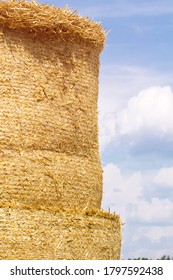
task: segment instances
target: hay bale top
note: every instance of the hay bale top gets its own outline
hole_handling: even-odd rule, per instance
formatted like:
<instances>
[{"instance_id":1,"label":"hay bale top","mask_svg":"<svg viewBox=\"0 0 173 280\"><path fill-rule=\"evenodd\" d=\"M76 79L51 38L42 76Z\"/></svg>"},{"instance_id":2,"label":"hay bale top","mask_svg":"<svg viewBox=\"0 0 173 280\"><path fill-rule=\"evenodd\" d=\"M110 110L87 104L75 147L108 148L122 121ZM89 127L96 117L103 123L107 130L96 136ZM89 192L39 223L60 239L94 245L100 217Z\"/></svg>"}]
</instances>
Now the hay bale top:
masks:
<instances>
[{"instance_id":1,"label":"hay bale top","mask_svg":"<svg viewBox=\"0 0 173 280\"><path fill-rule=\"evenodd\" d=\"M99 23L94 22L86 17L82 17L78 15L76 11L72 12L67 8L57 8L51 5L47 5L39 4L36 1L28 2L21 0L11 0L9 1L4 1L0 2L0 27L6 27L15 30L15 29L26 30L32 33L36 36L40 36L45 37L45 39L55 38L59 38L66 41L78 41L83 40L87 42L95 45L100 51L103 49L106 36L105 32Z\"/></svg>"}]
</instances>

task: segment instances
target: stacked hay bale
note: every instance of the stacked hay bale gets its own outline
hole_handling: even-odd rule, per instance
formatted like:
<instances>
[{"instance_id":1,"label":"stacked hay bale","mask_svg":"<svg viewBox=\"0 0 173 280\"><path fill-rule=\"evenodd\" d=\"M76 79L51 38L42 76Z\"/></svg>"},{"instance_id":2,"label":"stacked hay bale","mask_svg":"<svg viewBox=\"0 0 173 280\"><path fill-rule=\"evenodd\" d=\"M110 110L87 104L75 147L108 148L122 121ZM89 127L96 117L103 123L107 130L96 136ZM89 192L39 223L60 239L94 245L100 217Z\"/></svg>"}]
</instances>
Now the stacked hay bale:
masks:
<instances>
[{"instance_id":1,"label":"stacked hay bale","mask_svg":"<svg viewBox=\"0 0 173 280\"><path fill-rule=\"evenodd\" d=\"M98 132L97 109L99 62L99 55L104 46L105 34L100 25L69 11L68 9L56 8L52 6L40 5L34 2L17 1L0 2L0 167L0 259L118 259L120 255L121 231L119 216L109 214L100 210L102 195L102 171L98 148Z\"/></svg>"}]
</instances>

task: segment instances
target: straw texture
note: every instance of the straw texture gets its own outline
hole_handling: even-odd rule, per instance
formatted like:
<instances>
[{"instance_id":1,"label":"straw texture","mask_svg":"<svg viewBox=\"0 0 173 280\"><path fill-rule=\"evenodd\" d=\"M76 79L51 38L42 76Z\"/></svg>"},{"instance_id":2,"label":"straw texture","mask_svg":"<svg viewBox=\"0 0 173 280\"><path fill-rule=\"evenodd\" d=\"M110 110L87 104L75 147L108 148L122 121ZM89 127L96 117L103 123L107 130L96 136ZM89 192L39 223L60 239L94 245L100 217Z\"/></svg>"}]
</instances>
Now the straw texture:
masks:
<instances>
[{"instance_id":1,"label":"straw texture","mask_svg":"<svg viewBox=\"0 0 173 280\"><path fill-rule=\"evenodd\" d=\"M70 12L67 8L63 9L31 2L13 0L0 2L0 259L119 259L121 246L121 225L119 216L110 214L100 210L102 195L102 171L98 143L98 112L97 108L98 96L99 57L103 48L106 35L100 24L91 21L87 18L82 18L75 12Z\"/></svg>"},{"instance_id":2,"label":"straw texture","mask_svg":"<svg viewBox=\"0 0 173 280\"><path fill-rule=\"evenodd\" d=\"M59 153L51 151L26 151L4 150L0 152L0 201L8 203L7 202L19 205L45 205L49 206L54 205L59 206L72 207L76 206L82 208L87 207L96 208L100 208L102 192L102 187L100 183L101 179L101 168L95 159L90 159L73 155L74 156L68 156L63 153Z\"/></svg>"},{"instance_id":3,"label":"straw texture","mask_svg":"<svg viewBox=\"0 0 173 280\"><path fill-rule=\"evenodd\" d=\"M23 200L27 203L39 203L72 205L96 207L100 207L102 194L102 172L98 148L97 100L98 94L99 50L91 44L86 42L64 41L56 36L45 40L41 36L35 37L27 28L19 29L8 26L1 19L0 48L0 63L1 67L0 76L0 150L10 150L7 155L2 157L0 185L0 193L3 200L19 202ZM2 7L6 7L8 13L12 10L11 19L15 16L13 6L16 2L0 4L0 12ZM42 7L44 15L45 7L38 5L30 3L28 7L35 9L38 13ZM28 154L15 152L29 150ZM28 4L24 2L18 2L19 6ZM20 15L24 20L28 17ZM47 7L50 14L51 9Z\"/></svg>"},{"instance_id":4,"label":"straw texture","mask_svg":"<svg viewBox=\"0 0 173 280\"><path fill-rule=\"evenodd\" d=\"M99 58L97 52L88 47L74 43L69 44L62 42L61 44L55 40L53 42L48 40L43 42L39 38L35 39L25 31L15 31L3 29L0 34L0 63L1 67L0 76L0 94L1 100L0 104L1 120L1 148L14 149L14 148L25 149L44 149L65 152L73 154L85 155L89 155L98 147L97 134L98 136L97 117L98 77Z\"/></svg>"},{"instance_id":5,"label":"straw texture","mask_svg":"<svg viewBox=\"0 0 173 280\"><path fill-rule=\"evenodd\" d=\"M101 51L104 45L106 35L100 24L92 21L85 17L80 17L76 11L72 12L67 8L56 8L53 6L41 5L34 1L29 2L12 0L13 1L4 1L0 2L0 22L3 27L7 27L14 30L15 29L30 30L28 31L38 37L40 34L46 38L49 37L57 38L62 41L85 41L90 44L94 45Z\"/></svg>"},{"instance_id":6,"label":"straw texture","mask_svg":"<svg viewBox=\"0 0 173 280\"><path fill-rule=\"evenodd\" d=\"M68 260L72 259L77 260L83 259L87 260L91 259L96 260L103 259L107 260L112 259L119 259L120 255L120 238L121 234L120 229L120 221L119 216L108 215L101 211L95 212L89 211L88 213L74 210L68 211L59 210L61 211L54 211L30 209L6 208L0 208L0 259L64 259Z\"/></svg>"}]
</instances>

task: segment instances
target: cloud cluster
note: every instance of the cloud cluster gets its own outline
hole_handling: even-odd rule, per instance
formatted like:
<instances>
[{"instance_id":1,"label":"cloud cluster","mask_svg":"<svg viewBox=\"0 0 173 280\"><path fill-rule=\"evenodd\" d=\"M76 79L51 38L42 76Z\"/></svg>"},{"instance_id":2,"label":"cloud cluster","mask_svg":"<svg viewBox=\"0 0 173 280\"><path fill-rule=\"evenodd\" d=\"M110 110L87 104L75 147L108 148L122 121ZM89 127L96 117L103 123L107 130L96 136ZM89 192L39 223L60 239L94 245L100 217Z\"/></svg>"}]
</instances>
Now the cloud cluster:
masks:
<instances>
[{"instance_id":1,"label":"cloud cluster","mask_svg":"<svg viewBox=\"0 0 173 280\"><path fill-rule=\"evenodd\" d=\"M165 251L172 256L173 252L169 247L167 240L173 239L172 233L168 231L173 228L172 218L173 214L173 166L164 166L163 154L169 156L173 146L173 117L172 113L173 103L173 92L169 86L159 86L155 87L149 87L135 95L130 97L122 110L121 106L115 114L111 108L111 112L103 114L102 119L104 126L104 141L103 150L115 143L119 143L118 148L122 150L125 146L130 151L140 151L140 155L150 154L154 151L158 154L162 151L161 159L163 168L151 170L148 163L148 170L142 170L142 164L135 169L139 171L128 170L128 174L121 163L115 160L115 164L108 162L104 167L104 182L103 207L106 211L109 207L113 211L120 214L122 220L125 224L123 234L123 247L126 248L126 255L133 257L138 256L152 256L156 258L164 255ZM133 236L133 247L136 251L130 256L132 248L129 244L129 236ZM134 152L131 158L135 161ZM156 247L156 253L152 252Z\"/></svg>"},{"instance_id":2,"label":"cloud cluster","mask_svg":"<svg viewBox=\"0 0 173 280\"><path fill-rule=\"evenodd\" d=\"M125 145L132 152L138 154L156 153L168 156L173 155L173 116L172 112L173 104L173 90L168 86L158 87L150 87L141 91L137 95L130 97L125 107L125 108L117 110L117 112L112 112L103 114L100 117L100 138L101 152L105 149L107 145L118 142L121 146Z\"/></svg>"},{"instance_id":3,"label":"cloud cluster","mask_svg":"<svg viewBox=\"0 0 173 280\"><path fill-rule=\"evenodd\" d=\"M139 93L143 89L149 88L156 84L162 85L169 84L172 79L172 73L168 73L164 74L155 72L142 67L136 66L125 65L113 64L102 64L100 71L100 94L99 98L100 112L102 114L120 109L125 106L128 100ZM114 47L116 48L116 44Z\"/></svg>"},{"instance_id":4,"label":"cloud cluster","mask_svg":"<svg viewBox=\"0 0 173 280\"><path fill-rule=\"evenodd\" d=\"M142 138L148 137L150 143L153 142L154 147L156 138L158 138L158 150L167 136L168 142L171 141L170 137L173 137L173 117L171 113L171 107L173 104L173 94L171 88L163 85L170 83L171 79L169 74L164 75L150 71L144 68L135 67L131 67L127 65L105 65L101 67L100 84L99 107L99 135L101 150L102 152L111 142L115 142L119 136L121 142L125 139L127 145L128 141L133 146L134 140L139 143ZM160 87L153 87L152 84L160 84ZM168 152L172 145L172 144L167 146ZM142 87L144 90L140 91Z\"/></svg>"},{"instance_id":5,"label":"cloud cluster","mask_svg":"<svg viewBox=\"0 0 173 280\"><path fill-rule=\"evenodd\" d=\"M172 189L173 191L173 167L169 167L167 168L163 168L159 170L154 179L154 183L155 183L162 186L166 186Z\"/></svg>"},{"instance_id":6,"label":"cloud cluster","mask_svg":"<svg viewBox=\"0 0 173 280\"><path fill-rule=\"evenodd\" d=\"M148 176L150 179L150 186L155 189L152 193L153 197L150 197L150 200L146 199L144 195L145 191L145 184L147 175L140 171L127 174L123 174L122 170L116 165L109 162L104 168L104 188L103 203L103 207L106 208L110 207L123 215L124 220L130 219L133 220L135 219L141 221L150 223L151 222L159 222L164 220L162 219L171 219L171 215L173 215L173 197L160 198L157 194L157 188L160 183L162 184L162 191L165 192L164 185L169 184L168 178L164 175L169 174L171 177L170 171L173 170L173 167L156 170L153 174ZM173 185L170 183L172 189L173 191Z\"/></svg>"},{"instance_id":7,"label":"cloud cluster","mask_svg":"<svg viewBox=\"0 0 173 280\"><path fill-rule=\"evenodd\" d=\"M139 172L135 172L129 175L123 175L119 167L113 164L109 163L104 168L104 182L103 207L106 209L110 208L111 211L116 211L116 213L119 213L124 221L127 219L127 213L129 213L129 209L128 208L136 204L141 193L141 173ZM133 211L133 209L130 210Z\"/></svg>"},{"instance_id":8,"label":"cloud cluster","mask_svg":"<svg viewBox=\"0 0 173 280\"><path fill-rule=\"evenodd\" d=\"M140 133L144 130L148 130L154 133L156 132L160 137L164 137L171 136L171 139L173 139L173 116L172 112L173 104L173 93L170 87L152 87L142 91L136 96L133 97L129 100L126 108L120 112L118 121L119 125L119 131L121 135L128 135Z\"/></svg>"},{"instance_id":9,"label":"cloud cluster","mask_svg":"<svg viewBox=\"0 0 173 280\"><path fill-rule=\"evenodd\" d=\"M149 170L149 174L141 172L132 172L127 174L115 164L109 163L104 166L104 190L102 207L107 210L109 207L112 212L114 211L120 215L122 220L125 224L123 227L123 245L126 249L126 254L130 257L141 256L141 257L145 256L158 258L165 254L163 250L167 250L166 253L172 256L173 252L171 248L167 245L167 240L173 238L172 232L173 226L172 218L173 214L173 194L162 197L160 197L157 190L161 183L162 187L161 191L165 194L165 190L164 185L168 185L169 183L167 176L172 180L172 173L173 167L155 170L151 173ZM149 198L145 195L146 182L150 185L150 189L147 187L147 192L151 191ZM150 248L154 248L155 244L157 245L157 253L155 254L151 252ZM133 243L133 255L130 251L132 247L128 245L129 241L129 235L130 237L130 243ZM169 186L173 191L173 185ZM145 242L145 249L144 246L144 240Z\"/></svg>"},{"instance_id":10,"label":"cloud cluster","mask_svg":"<svg viewBox=\"0 0 173 280\"><path fill-rule=\"evenodd\" d=\"M168 157L173 154L173 116L172 112L173 104L173 93L169 85L164 87L151 87L146 89L142 91L137 95L130 98L127 104L126 108L118 112L116 116L116 126L117 130L116 134L119 138L119 142L124 144L129 147L129 150L135 154L161 154ZM115 141L118 140L114 138Z\"/></svg>"}]
</instances>

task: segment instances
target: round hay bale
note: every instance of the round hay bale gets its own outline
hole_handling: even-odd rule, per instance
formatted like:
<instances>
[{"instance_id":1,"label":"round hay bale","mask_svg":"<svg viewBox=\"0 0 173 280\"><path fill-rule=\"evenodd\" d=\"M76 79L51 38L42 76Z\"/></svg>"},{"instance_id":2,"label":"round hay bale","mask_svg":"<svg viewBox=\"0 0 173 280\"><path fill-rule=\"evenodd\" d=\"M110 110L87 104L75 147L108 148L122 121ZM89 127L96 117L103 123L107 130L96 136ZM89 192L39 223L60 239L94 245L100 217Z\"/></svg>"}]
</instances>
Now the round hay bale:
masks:
<instances>
[{"instance_id":1,"label":"round hay bale","mask_svg":"<svg viewBox=\"0 0 173 280\"><path fill-rule=\"evenodd\" d=\"M61 209L54 211L50 210L22 209L16 208L2 207L0 210L0 259L23 259L27 260L31 259L62 260L111 260L120 258L121 236L121 226L119 216L105 214L104 212L100 211L96 212L91 210L83 212L75 210L71 210L65 211Z\"/></svg>"},{"instance_id":2,"label":"round hay bale","mask_svg":"<svg viewBox=\"0 0 173 280\"><path fill-rule=\"evenodd\" d=\"M26 151L4 150L0 152L0 202L11 203L19 205L54 206L52 205L68 207L75 206L82 208L88 207L95 208L100 208L102 188L100 184L101 178L101 169L96 158L90 158L80 157L76 155L67 155L64 153L59 153L52 151L40 150Z\"/></svg>"},{"instance_id":3,"label":"round hay bale","mask_svg":"<svg viewBox=\"0 0 173 280\"><path fill-rule=\"evenodd\" d=\"M1 148L12 149L44 149L89 156L94 151L98 149L97 105L98 91L98 80L99 52L90 45L89 46L82 42L61 42L57 39L44 41L37 37L36 38L26 30L10 30L3 27L0 36L0 64L1 68L0 77L0 98Z\"/></svg>"},{"instance_id":4,"label":"round hay bale","mask_svg":"<svg viewBox=\"0 0 173 280\"><path fill-rule=\"evenodd\" d=\"M100 25L69 11L68 9L56 8L51 6L41 5L34 2L16 1L2 2L0 4L0 133L0 151L9 150L9 156L3 157L0 182L1 192L5 201L18 199L35 203L36 200L51 203L78 204L82 207L89 205L93 207L100 207L102 192L102 172L98 148L98 123L97 108L99 64L99 55L104 45L105 33ZM38 153L48 155L55 153L53 163L50 158L50 177L44 173L48 172L37 161ZM17 153L13 151L26 151L32 151L36 158L29 159L24 153ZM30 193L30 198L24 199ZM14 155L14 160L9 157ZM66 198L60 200L62 196Z\"/></svg>"},{"instance_id":5,"label":"round hay bale","mask_svg":"<svg viewBox=\"0 0 173 280\"><path fill-rule=\"evenodd\" d=\"M98 146L98 114L97 110L98 92L99 56L104 46L105 33L100 24L91 21L65 9L29 2L12 0L0 2L0 144L0 259L94 259L119 259L121 244L121 225L119 216L109 214L100 210L102 194L102 171Z\"/></svg>"}]
</instances>

